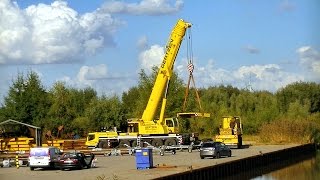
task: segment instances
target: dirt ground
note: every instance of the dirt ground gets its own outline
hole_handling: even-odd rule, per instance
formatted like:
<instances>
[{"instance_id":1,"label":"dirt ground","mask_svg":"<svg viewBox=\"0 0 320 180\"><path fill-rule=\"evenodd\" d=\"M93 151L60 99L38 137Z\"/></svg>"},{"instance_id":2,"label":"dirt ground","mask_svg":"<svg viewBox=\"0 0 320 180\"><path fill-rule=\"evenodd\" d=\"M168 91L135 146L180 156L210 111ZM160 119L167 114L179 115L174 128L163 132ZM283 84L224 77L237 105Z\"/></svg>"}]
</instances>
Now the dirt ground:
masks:
<instances>
[{"instance_id":1,"label":"dirt ground","mask_svg":"<svg viewBox=\"0 0 320 180\"><path fill-rule=\"evenodd\" d=\"M115 180L113 179L122 180L127 179L146 180L185 171L226 162L247 157L279 150L295 146L293 145L262 145L258 146L252 146L242 149L232 149L232 157L228 157L217 159L200 159L198 150L190 153L186 151L181 152L179 151L174 155L167 153L163 156L161 156L157 153L154 152L153 157L153 164L154 168L141 170L137 170L136 165L136 157L128 155L118 156L97 156L97 167L95 168L69 171L51 170L38 170L32 171L27 167L22 166L18 169L14 167L6 168L0 168L0 180L54 180L58 179L77 180Z\"/></svg>"}]
</instances>

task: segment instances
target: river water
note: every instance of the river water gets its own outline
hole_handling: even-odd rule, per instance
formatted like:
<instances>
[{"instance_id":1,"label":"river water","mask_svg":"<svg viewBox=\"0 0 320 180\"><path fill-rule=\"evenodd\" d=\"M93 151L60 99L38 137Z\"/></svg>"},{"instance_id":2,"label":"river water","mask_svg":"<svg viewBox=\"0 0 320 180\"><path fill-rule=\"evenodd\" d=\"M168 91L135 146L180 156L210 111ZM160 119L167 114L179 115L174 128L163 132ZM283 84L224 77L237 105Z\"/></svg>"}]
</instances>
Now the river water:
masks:
<instances>
[{"instance_id":1,"label":"river water","mask_svg":"<svg viewBox=\"0 0 320 180\"><path fill-rule=\"evenodd\" d=\"M283 167L277 170L272 171L266 174L264 174L260 176L256 176L255 178L251 178L251 180L320 180L320 151L317 151L317 153L309 158L290 165L289 166Z\"/></svg>"}]
</instances>

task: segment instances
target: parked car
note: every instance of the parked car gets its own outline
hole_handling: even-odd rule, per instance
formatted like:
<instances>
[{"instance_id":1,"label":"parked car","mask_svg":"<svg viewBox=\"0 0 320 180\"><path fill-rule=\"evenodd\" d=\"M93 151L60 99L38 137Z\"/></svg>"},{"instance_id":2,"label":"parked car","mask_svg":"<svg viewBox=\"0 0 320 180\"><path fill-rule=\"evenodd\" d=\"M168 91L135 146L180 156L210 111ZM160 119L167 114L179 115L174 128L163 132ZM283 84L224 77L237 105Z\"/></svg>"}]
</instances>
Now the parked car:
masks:
<instances>
[{"instance_id":1,"label":"parked car","mask_svg":"<svg viewBox=\"0 0 320 180\"><path fill-rule=\"evenodd\" d=\"M36 168L57 168L59 161L60 156L62 153L58 148L54 147L34 147L36 148L31 148L30 151L28 159L28 164L30 168L30 170L34 170Z\"/></svg>"},{"instance_id":2,"label":"parked car","mask_svg":"<svg viewBox=\"0 0 320 180\"><path fill-rule=\"evenodd\" d=\"M219 158L222 156L226 156L231 157L232 153L230 148L223 143L219 142L215 142L212 141L208 142L204 142L201 147L200 150L200 158L203 159L206 157Z\"/></svg>"},{"instance_id":3,"label":"parked car","mask_svg":"<svg viewBox=\"0 0 320 180\"><path fill-rule=\"evenodd\" d=\"M94 160L94 154L86 155L84 153L78 152L67 152L69 153L65 153L60 157L59 166L61 170L69 169L78 169L87 168L91 168L93 160Z\"/></svg>"}]
</instances>

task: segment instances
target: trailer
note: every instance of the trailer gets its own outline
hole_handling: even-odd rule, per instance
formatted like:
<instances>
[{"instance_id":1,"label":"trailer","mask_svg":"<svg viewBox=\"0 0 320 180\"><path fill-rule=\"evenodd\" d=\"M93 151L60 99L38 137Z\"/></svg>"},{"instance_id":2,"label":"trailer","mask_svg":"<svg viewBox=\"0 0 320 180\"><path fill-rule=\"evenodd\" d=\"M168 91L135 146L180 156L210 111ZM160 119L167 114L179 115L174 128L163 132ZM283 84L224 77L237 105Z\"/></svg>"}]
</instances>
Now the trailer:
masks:
<instances>
[{"instance_id":1,"label":"trailer","mask_svg":"<svg viewBox=\"0 0 320 180\"><path fill-rule=\"evenodd\" d=\"M144 148L151 148L155 153L159 153L160 156L164 156L165 153L170 153L173 155L175 155L177 151L183 151L188 150L186 151L190 153L194 150L199 150L201 146L202 142L201 143L196 145L193 143L192 143L189 145L173 145L167 146L163 145L158 147L153 146L149 143L147 142L143 142L147 145L143 147L130 147L129 145L125 144L129 152L129 155L133 155L136 151L136 150Z\"/></svg>"}]
</instances>

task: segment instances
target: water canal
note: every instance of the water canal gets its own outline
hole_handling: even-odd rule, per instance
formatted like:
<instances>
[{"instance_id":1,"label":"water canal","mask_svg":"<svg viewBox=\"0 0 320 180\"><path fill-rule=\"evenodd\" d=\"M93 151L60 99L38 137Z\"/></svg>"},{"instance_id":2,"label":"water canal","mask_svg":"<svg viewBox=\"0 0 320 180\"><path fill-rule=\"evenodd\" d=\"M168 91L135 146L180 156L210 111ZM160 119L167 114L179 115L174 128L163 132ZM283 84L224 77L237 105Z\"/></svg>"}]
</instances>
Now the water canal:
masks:
<instances>
[{"instance_id":1,"label":"water canal","mask_svg":"<svg viewBox=\"0 0 320 180\"><path fill-rule=\"evenodd\" d=\"M306 159L298 162L281 168L277 170L272 171L266 174L252 178L252 180L319 180L320 178L320 152L318 149L317 153L316 153L309 158Z\"/></svg>"}]
</instances>

